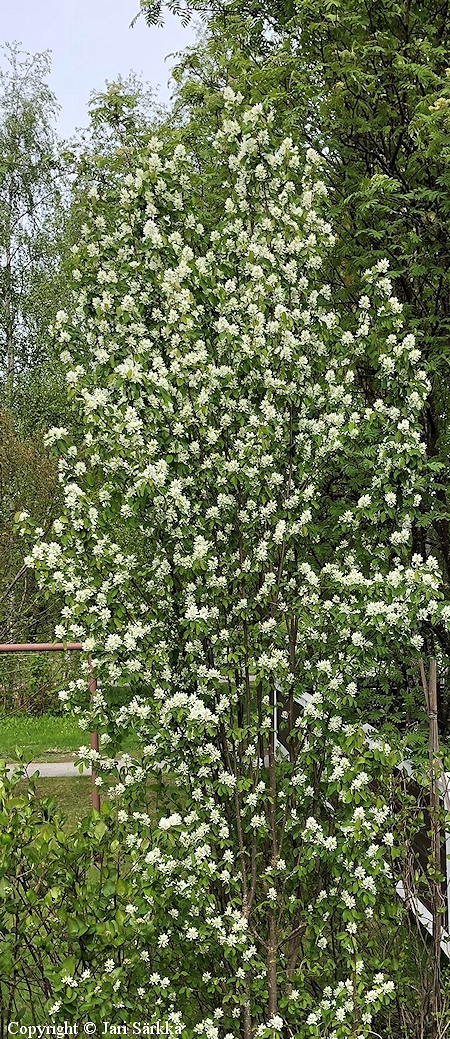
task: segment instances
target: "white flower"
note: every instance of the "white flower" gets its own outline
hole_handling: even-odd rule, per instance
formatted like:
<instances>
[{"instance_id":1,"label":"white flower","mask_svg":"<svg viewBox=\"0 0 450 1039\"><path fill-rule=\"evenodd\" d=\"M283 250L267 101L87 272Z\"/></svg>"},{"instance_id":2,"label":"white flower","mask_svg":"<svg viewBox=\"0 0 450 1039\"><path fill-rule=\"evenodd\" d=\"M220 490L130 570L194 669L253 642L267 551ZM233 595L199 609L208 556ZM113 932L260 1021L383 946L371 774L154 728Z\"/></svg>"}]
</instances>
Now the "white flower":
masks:
<instances>
[{"instance_id":1,"label":"white flower","mask_svg":"<svg viewBox=\"0 0 450 1039\"><path fill-rule=\"evenodd\" d=\"M105 641L105 648L107 652L112 652L119 648L122 644L122 640L120 636L116 634L110 634Z\"/></svg>"},{"instance_id":2,"label":"white flower","mask_svg":"<svg viewBox=\"0 0 450 1039\"><path fill-rule=\"evenodd\" d=\"M275 1015L267 1021L267 1026L272 1028L277 1031L281 1031L283 1024L283 1020L279 1015Z\"/></svg>"}]
</instances>

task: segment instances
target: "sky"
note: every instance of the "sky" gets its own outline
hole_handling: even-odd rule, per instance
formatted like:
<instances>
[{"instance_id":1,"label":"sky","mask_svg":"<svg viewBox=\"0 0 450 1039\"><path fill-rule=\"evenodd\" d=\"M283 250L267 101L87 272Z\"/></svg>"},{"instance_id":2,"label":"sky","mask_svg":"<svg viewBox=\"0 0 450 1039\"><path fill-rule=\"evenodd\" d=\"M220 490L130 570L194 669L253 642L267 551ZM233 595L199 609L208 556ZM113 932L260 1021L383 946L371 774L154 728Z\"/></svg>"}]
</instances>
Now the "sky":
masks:
<instances>
[{"instance_id":1,"label":"sky","mask_svg":"<svg viewBox=\"0 0 450 1039\"><path fill-rule=\"evenodd\" d=\"M170 97L170 69L175 59L167 56L195 42L195 27L184 28L179 19L166 12L164 28L149 28L141 16L133 29L128 27L139 9L139 0L1 0L0 43L16 41L22 43L22 49L31 53L50 50L52 59L52 73L49 83L61 106L57 128L61 137L70 137L76 128L87 126L87 104L92 90L102 90L106 80L114 81L118 74L125 76L132 70L157 90L157 99L166 103ZM0 65L5 62L0 51Z\"/></svg>"}]
</instances>

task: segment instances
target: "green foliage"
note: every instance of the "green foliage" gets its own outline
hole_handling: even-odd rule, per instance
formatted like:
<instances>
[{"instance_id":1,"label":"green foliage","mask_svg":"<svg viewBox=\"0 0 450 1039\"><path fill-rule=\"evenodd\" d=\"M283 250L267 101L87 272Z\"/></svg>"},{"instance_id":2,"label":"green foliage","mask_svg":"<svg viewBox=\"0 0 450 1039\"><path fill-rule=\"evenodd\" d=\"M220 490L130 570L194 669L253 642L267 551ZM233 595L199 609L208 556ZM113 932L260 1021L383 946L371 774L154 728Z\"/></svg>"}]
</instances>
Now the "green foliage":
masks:
<instances>
[{"instance_id":1,"label":"green foliage","mask_svg":"<svg viewBox=\"0 0 450 1039\"><path fill-rule=\"evenodd\" d=\"M0 955L0 1008L7 1020L19 1019L21 1024L35 1022L39 1014L45 1021L56 1000L67 1020L124 1020L124 1011L111 1008L119 977L126 1020L130 1016L148 1020L148 1010L139 995L139 987L146 980L147 968L140 956L131 914L127 911L133 858L122 846L115 812L105 802L100 812L87 811L74 829L67 831L65 818L54 797L37 799L33 780L23 789L19 773L9 780L3 772L0 781L0 929L2 936ZM107 965L111 952L124 964L113 971ZM70 982L74 973L83 974L83 992ZM100 993L94 979L95 973L104 979Z\"/></svg>"},{"instance_id":2,"label":"green foliage","mask_svg":"<svg viewBox=\"0 0 450 1039\"><path fill-rule=\"evenodd\" d=\"M42 435L53 425L60 426L65 422L74 425L74 418L70 413L63 374L59 362L46 359L44 352L39 363L24 372L19 374L16 381L13 398L10 402L9 410L18 438L26 440L33 440L37 449L42 440Z\"/></svg>"},{"instance_id":3,"label":"green foliage","mask_svg":"<svg viewBox=\"0 0 450 1039\"><path fill-rule=\"evenodd\" d=\"M162 1020L172 1012L164 1001L164 973L179 979L179 1009L187 1024L184 1034L191 1036L189 991L193 975L201 987L201 971L216 969L200 943L196 943L196 963L187 967L174 948L158 950L157 939L164 930L167 896L163 889L154 902L154 877L140 880L134 869L138 847L126 850L124 825L113 806L103 803L100 814L88 808L89 780L35 780L24 783L19 773L11 779L0 774L0 1008L5 1018L31 1025L39 1014L43 1020L74 1023L83 1020L122 1022ZM375 1027L381 1034L409 1039L414 1033L414 1023L421 1014L427 1017L428 956L413 921L402 915L399 906L387 910L381 919L365 921L366 955L381 962L385 959L384 942L389 941L391 962L397 983L397 1005L401 1007L401 1015L386 1003L378 1012ZM149 825L155 814L155 794L149 789L146 803L134 803L133 808L139 811L139 849L145 853L158 846L161 836ZM420 822L415 802L404 793L398 826L410 839ZM166 783L159 791L163 811L184 810L178 785ZM320 972L305 965L314 961L314 950L303 940L304 970L310 970L311 1000L321 981ZM148 992L148 977L160 968L163 955L166 968L151 1001ZM303 865L298 867L298 880L306 900L309 894ZM176 847L177 830L168 834L168 848ZM338 945L341 936L337 918L332 924ZM263 994L264 982L261 978L258 985ZM415 980L422 975L422 988ZM174 1034L177 1019L172 1017ZM443 985L447 984L444 968Z\"/></svg>"}]
</instances>

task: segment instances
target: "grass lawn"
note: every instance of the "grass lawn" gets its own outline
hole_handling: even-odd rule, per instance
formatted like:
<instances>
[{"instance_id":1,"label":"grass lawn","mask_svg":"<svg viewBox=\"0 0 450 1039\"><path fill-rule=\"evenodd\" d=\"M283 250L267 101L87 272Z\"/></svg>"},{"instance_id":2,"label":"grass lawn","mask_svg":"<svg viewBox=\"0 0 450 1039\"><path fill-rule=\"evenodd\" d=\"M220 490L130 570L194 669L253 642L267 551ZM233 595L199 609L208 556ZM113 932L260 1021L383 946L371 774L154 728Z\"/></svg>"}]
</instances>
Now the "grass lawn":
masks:
<instances>
[{"instance_id":1,"label":"grass lawn","mask_svg":"<svg viewBox=\"0 0 450 1039\"><path fill-rule=\"evenodd\" d=\"M16 748L21 750L28 761L74 761L80 744L89 744L89 734L79 728L75 719L66 715L58 716L47 714L41 716L17 715L0 716L0 760L11 762L17 760ZM124 747L128 753L133 753L133 741L127 740Z\"/></svg>"},{"instance_id":2,"label":"grass lawn","mask_svg":"<svg viewBox=\"0 0 450 1039\"><path fill-rule=\"evenodd\" d=\"M17 759L16 748L20 749L28 760L50 761L55 760L74 760L76 752L81 744L88 742L86 735L79 727L75 720L65 715L61 716L43 715L38 717L21 714L0 717L0 759L12 762Z\"/></svg>"},{"instance_id":3,"label":"grass lawn","mask_svg":"<svg viewBox=\"0 0 450 1039\"><path fill-rule=\"evenodd\" d=\"M89 734L79 728L75 719L66 715L58 716L46 715L38 716L18 715L0 716L0 760L12 763L18 760L16 748L21 750L24 761L50 762L55 761L76 761L76 753L80 745L89 743ZM85 772L82 776L53 778L44 777L36 780L36 797L40 799L54 797L58 807L67 817L67 829L75 827L78 821L91 809L91 781L89 773ZM155 809L159 799L151 790L149 786L147 810ZM136 742L128 738L124 744L124 750L130 753L137 752ZM104 792L100 791L101 798L106 796L106 783ZM19 784L19 790L25 785L24 781Z\"/></svg>"},{"instance_id":4,"label":"grass lawn","mask_svg":"<svg viewBox=\"0 0 450 1039\"><path fill-rule=\"evenodd\" d=\"M36 800L55 798L57 808L66 816L65 829L70 830L76 827L77 823L91 810L92 806L91 796L92 786L90 775L80 777L42 778L33 781ZM171 795L175 788L171 788L169 780L166 780L162 793L156 793L150 780L147 786L146 797L139 810L145 810L152 816L158 816L163 812L170 814L172 810L180 808L179 797L174 801ZM100 803L108 801L108 782L100 791ZM16 789L21 793L25 791L27 784L27 780L21 780Z\"/></svg>"},{"instance_id":5,"label":"grass lawn","mask_svg":"<svg viewBox=\"0 0 450 1039\"><path fill-rule=\"evenodd\" d=\"M66 831L74 829L78 823L92 809L92 785L90 775L80 777L42 778L33 781L36 800L55 798L57 808L66 816L65 826ZM145 802L140 806L140 810L145 810L152 816L166 810L170 814L173 808L179 808L178 801L174 804L170 794L169 783L166 792L156 794L150 781L147 787ZM100 791L100 803L108 801L108 782ZM17 789L20 794L26 790L27 780L20 780Z\"/></svg>"},{"instance_id":6,"label":"grass lawn","mask_svg":"<svg viewBox=\"0 0 450 1039\"><path fill-rule=\"evenodd\" d=\"M55 798L58 809L62 811L66 817L66 829L72 829L88 813L91 807L91 782L89 777L81 778L46 778L38 779L35 786L36 798L40 799L49 798ZM19 784L20 792L26 785L25 780Z\"/></svg>"}]
</instances>

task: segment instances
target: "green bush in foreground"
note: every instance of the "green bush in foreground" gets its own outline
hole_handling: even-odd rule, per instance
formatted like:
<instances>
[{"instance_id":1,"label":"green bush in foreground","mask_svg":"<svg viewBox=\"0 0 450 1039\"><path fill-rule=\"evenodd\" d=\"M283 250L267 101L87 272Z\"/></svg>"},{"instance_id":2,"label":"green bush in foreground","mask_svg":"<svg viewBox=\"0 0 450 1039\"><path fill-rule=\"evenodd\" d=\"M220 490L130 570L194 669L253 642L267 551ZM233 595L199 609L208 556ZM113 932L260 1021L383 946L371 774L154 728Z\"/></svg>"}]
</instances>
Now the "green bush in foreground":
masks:
<instances>
[{"instance_id":1,"label":"green bush in foreground","mask_svg":"<svg viewBox=\"0 0 450 1039\"><path fill-rule=\"evenodd\" d=\"M70 833L64 827L65 819L54 798L37 799L33 780L23 792L19 770L11 780L2 775L0 787L0 1010L5 1020L45 1021L51 1009L56 1013L60 1003L68 1020L94 1019L127 1020L130 1014L149 1016L138 992L149 976L145 955L142 959L134 918L136 911L129 903L130 877L132 862L129 849L121 840L117 814L106 802L100 812L90 811ZM122 1008L112 1009L120 987ZM75 982L74 973L83 978L83 992ZM141 818L144 826L150 819L144 812Z\"/></svg>"},{"instance_id":2,"label":"green bush in foreground","mask_svg":"<svg viewBox=\"0 0 450 1039\"><path fill-rule=\"evenodd\" d=\"M169 979L156 973L161 950L156 934L161 930L164 912L157 902L153 906L145 882L137 889L136 857L153 843L155 822L154 790L148 792L153 801L149 811L129 812L142 829L140 849L133 848L123 833L126 812L112 804L103 804L101 812L89 811L73 830L67 830L67 819L57 807L55 798L38 798L33 780L24 788L19 770L11 780L2 773L0 786L0 1022L15 1021L22 1025L46 1021L132 1023L166 1022L174 1035L183 1020L183 1035L191 1034L188 1005L170 1012L165 997ZM409 927L399 903L382 921L366 921L366 939L369 956L383 958L383 944L389 941L392 962L396 967L397 1005L377 1013L376 1027L384 1037L411 1036L411 1022L425 1012L426 992L417 989L418 965L426 988L426 950L412 920ZM186 967L173 949L169 969L179 978L180 990ZM175 803L176 792L168 783L162 791L167 808ZM197 970L202 971L209 965L199 949ZM314 958L314 949L304 949L306 958Z\"/></svg>"}]
</instances>

